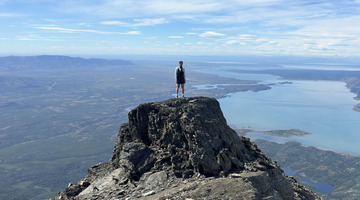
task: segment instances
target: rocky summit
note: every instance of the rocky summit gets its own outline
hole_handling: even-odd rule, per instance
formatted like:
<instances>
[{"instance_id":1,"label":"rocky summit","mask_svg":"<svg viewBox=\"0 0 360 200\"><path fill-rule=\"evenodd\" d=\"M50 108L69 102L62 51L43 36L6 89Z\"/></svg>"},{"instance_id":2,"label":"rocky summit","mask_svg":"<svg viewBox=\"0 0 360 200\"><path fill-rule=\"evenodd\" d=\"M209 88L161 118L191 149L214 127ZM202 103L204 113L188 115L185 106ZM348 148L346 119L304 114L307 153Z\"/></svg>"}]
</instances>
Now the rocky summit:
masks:
<instances>
[{"instance_id":1,"label":"rocky summit","mask_svg":"<svg viewBox=\"0 0 360 200\"><path fill-rule=\"evenodd\" d=\"M240 199L295 200L320 199L318 196L296 182L294 178L286 176L282 170L276 163L266 156L247 138L238 136L235 131L228 126L217 100L205 97L194 97L190 98L175 98L160 102L144 103L128 113L129 122L121 125L111 160L91 167L84 178L76 184L71 184L54 199L64 199L85 200L106 199L113 200L122 199L126 200L137 199L162 200L171 199L203 199Z\"/></svg>"}]
</instances>

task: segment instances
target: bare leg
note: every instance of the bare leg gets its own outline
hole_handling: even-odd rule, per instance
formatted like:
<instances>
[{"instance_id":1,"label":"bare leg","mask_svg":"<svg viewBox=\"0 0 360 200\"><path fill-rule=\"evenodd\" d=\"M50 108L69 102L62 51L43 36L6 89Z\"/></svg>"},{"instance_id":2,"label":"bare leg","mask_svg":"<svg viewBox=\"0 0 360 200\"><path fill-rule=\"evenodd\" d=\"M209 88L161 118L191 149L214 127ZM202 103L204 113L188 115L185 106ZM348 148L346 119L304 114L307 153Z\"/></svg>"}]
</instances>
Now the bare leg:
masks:
<instances>
[{"instance_id":1,"label":"bare leg","mask_svg":"<svg viewBox=\"0 0 360 200\"><path fill-rule=\"evenodd\" d=\"M176 93L177 95L180 87L180 84L177 84L176 91Z\"/></svg>"},{"instance_id":2,"label":"bare leg","mask_svg":"<svg viewBox=\"0 0 360 200\"><path fill-rule=\"evenodd\" d=\"M185 91L184 87L184 84L181 84L182 92L183 95Z\"/></svg>"}]
</instances>

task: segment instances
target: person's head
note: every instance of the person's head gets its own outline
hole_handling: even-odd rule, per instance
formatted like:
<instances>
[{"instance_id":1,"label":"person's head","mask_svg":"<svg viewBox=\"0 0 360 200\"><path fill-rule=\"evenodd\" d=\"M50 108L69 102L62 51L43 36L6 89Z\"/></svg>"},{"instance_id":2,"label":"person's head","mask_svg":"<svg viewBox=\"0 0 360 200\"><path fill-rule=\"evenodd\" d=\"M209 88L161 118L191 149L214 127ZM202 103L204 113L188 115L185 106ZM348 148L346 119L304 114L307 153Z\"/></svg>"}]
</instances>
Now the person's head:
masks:
<instances>
[{"instance_id":1,"label":"person's head","mask_svg":"<svg viewBox=\"0 0 360 200\"><path fill-rule=\"evenodd\" d=\"M179 61L179 65L182 66L183 65L183 61Z\"/></svg>"}]
</instances>

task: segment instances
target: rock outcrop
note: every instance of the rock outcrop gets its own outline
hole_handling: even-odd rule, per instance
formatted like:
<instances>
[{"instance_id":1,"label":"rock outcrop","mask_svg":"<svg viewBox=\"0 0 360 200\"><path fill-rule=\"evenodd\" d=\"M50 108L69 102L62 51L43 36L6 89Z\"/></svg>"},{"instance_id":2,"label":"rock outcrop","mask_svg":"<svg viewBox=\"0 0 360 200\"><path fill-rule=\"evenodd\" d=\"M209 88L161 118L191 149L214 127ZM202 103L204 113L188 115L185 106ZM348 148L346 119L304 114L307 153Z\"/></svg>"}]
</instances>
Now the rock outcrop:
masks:
<instances>
[{"instance_id":1,"label":"rock outcrop","mask_svg":"<svg viewBox=\"0 0 360 200\"><path fill-rule=\"evenodd\" d=\"M307 199L320 199L317 195L300 185L291 177L287 177L276 163L268 158L247 138L238 136L235 131L228 126L219 105L217 100L204 97L170 99L166 101L141 104L135 109L129 112L129 122L121 125L117 140L112 157L108 162L97 165L89 169L87 175L78 183L70 186L53 199L128 199L215 199L274 199L278 200Z\"/></svg>"}]
</instances>

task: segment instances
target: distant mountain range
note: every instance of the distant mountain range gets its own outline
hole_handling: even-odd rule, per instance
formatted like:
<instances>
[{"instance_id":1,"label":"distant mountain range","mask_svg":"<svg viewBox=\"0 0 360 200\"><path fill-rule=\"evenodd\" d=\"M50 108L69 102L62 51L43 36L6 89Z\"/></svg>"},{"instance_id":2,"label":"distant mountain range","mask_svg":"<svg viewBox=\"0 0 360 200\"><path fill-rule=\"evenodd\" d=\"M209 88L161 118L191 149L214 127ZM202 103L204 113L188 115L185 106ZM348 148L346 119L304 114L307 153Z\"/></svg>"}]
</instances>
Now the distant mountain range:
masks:
<instances>
[{"instance_id":1,"label":"distant mountain range","mask_svg":"<svg viewBox=\"0 0 360 200\"><path fill-rule=\"evenodd\" d=\"M4 77L0 76L0 87L1 85L0 91L7 89L22 88L28 88L35 87L39 87L38 83L34 79L26 77Z\"/></svg>"},{"instance_id":2,"label":"distant mountain range","mask_svg":"<svg viewBox=\"0 0 360 200\"><path fill-rule=\"evenodd\" d=\"M39 56L16 56L0 57L0 71L13 71L33 69L62 69L75 68L73 69L82 68L92 68L106 66L133 65L130 61L120 60L115 60L97 59L91 58L93 59L86 59L78 57L61 56L53 55L43 55Z\"/></svg>"}]
</instances>

